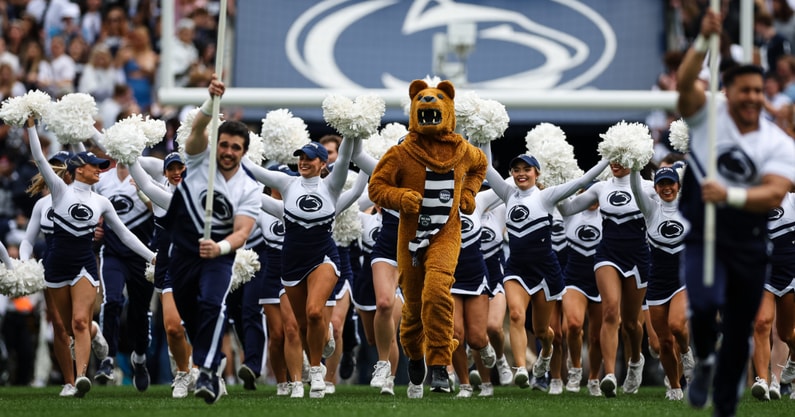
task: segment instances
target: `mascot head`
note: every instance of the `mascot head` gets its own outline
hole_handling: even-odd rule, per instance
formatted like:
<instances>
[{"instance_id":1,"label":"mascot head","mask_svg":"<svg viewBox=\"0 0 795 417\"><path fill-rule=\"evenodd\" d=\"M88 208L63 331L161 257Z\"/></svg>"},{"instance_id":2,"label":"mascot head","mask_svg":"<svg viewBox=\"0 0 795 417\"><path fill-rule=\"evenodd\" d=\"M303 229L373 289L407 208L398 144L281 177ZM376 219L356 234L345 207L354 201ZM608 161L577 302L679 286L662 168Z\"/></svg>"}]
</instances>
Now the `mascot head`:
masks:
<instances>
[{"instance_id":1,"label":"mascot head","mask_svg":"<svg viewBox=\"0 0 795 417\"><path fill-rule=\"evenodd\" d=\"M434 88L429 88L424 80L415 80L410 84L409 94L411 101L411 107L409 117L409 131L428 136L441 137L454 132L456 123L454 102L455 90L453 85L448 81L442 81Z\"/></svg>"}]
</instances>

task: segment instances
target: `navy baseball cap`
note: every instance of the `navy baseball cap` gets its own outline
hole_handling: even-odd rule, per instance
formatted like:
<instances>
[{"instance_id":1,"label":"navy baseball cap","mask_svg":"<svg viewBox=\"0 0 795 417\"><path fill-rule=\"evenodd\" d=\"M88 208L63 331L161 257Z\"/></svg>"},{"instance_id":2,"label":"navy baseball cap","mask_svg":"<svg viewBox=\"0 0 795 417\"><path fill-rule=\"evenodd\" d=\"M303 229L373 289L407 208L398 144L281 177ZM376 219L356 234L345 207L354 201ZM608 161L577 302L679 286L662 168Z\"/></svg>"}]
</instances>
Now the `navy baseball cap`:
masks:
<instances>
[{"instance_id":1,"label":"navy baseball cap","mask_svg":"<svg viewBox=\"0 0 795 417\"><path fill-rule=\"evenodd\" d=\"M83 166L87 164L96 165L102 170L107 169L110 165L110 161L107 159L99 158L93 153L84 151L73 155L67 162L67 167L70 172L74 172L77 167Z\"/></svg>"},{"instance_id":2,"label":"navy baseball cap","mask_svg":"<svg viewBox=\"0 0 795 417\"><path fill-rule=\"evenodd\" d=\"M171 164L176 162L181 164L183 165L185 164L183 160L181 155L177 152L170 152L164 159L163 168L164 172Z\"/></svg>"},{"instance_id":3,"label":"navy baseball cap","mask_svg":"<svg viewBox=\"0 0 795 417\"><path fill-rule=\"evenodd\" d=\"M298 156L302 154L302 153L311 159L319 158L325 162L328 160L328 152L324 146L318 142L314 141L308 143L298 150L294 151L293 155Z\"/></svg>"},{"instance_id":4,"label":"navy baseball cap","mask_svg":"<svg viewBox=\"0 0 795 417\"><path fill-rule=\"evenodd\" d=\"M286 164L279 164L277 165L271 165L271 166L267 168L272 171L278 171L286 174L292 176L299 176L298 172L294 171Z\"/></svg>"},{"instance_id":5,"label":"navy baseball cap","mask_svg":"<svg viewBox=\"0 0 795 417\"><path fill-rule=\"evenodd\" d=\"M664 167L657 170L654 175L654 183L655 185L661 181L665 179L670 180L678 184L680 181L679 175L675 169L671 167Z\"/></svg>"},{"instance_id":6,"label":"navy baseball cap","mask_svg":"<svg viewBox=\"0 0 795 417\"><path fill-rule=\"evenodd\" d=\"M67 162L73 155L71 152L67 151L59 151L51 157L48 161L50 164L57 163L64 164L64 166Z\"/></svg>"},{"instance_id":7,"label":"navy baseball cap","mask_svg":"<svg viewBox=\"0 0 795 417\"><path fill-rule=\"evenodd\" d=\"M536 158L527 154L523 154L516 157L511 160L509 166L512 168L520 162L524 162L528 165L534 167L541 172L541 168L540 164Z\"/></svg>"}]
</instances>

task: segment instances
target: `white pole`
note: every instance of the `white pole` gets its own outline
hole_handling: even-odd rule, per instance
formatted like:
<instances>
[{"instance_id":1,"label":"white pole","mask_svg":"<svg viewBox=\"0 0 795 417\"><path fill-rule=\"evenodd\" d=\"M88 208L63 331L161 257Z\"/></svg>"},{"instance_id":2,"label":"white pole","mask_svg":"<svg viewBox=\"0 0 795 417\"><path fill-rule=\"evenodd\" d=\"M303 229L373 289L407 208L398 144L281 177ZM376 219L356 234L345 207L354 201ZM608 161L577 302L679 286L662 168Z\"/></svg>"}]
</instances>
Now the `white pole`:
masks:
<instances>
[{"instance_id":1,"label":"white pole","mask_svg":"<svg viewBox=\"0 0 795 417\"><path fill-rule=\"evenodd\" d=\"M220 96L212 96L212 118L210 123L209 144L209 162L207 192L205 202L204 235L204 239L209 239L211 235L214 195L214 184L217 166L217 151L218 119L220 111ZM227 0L220 0L220 8L215 61L215 71L219 79L222 79L227 12Z\"/></svg>"},{"instance_id":2,"label":"white pole","mask_svg":"<svg viewBox=\"0 0 795 417\"><path fill-rule=\"evenodd\" d=\"M753 43L754 5L754 0L740 0L740 44L743 50L743 63L746 64L752 63L753 59L753 51L754 47Z\"/></svg>"},{"instance_id":3,"label":"white pole","mask_svg":"<svg viewBox=\"0 0 795 417\"><path fill-rule=\"evenodd\" d=\"M709 40L710 91L710 98L708 106L708 143L707 166L707 179L714 179L717 169L716 158L717 124L717 97L719 80L718 69L718 59L720 54L719 45L719 35L713 33ZM715 207L713 203L705 203L704 232L703 283L705 287L711 287L714 283L715 237ZM710 7L716 14L720 12L719 0L710 0Z\"/></svg>"},{"instance_id":4,"label":"white pole","mask_svg":"<svg viewBox=\"0 0 795 417\"><path fill-rule=\"evenodd\" d=\"M162 4L161 27L161 50L160 71L160 82L161 88L173 88L175 84L172 62L169 56L162 53L165 51L173 51L175 47L175 26L174 22L175 6L173 1L164 1ZM200 99L198 102L204 101Z\"/></svg>"}]
</instances>

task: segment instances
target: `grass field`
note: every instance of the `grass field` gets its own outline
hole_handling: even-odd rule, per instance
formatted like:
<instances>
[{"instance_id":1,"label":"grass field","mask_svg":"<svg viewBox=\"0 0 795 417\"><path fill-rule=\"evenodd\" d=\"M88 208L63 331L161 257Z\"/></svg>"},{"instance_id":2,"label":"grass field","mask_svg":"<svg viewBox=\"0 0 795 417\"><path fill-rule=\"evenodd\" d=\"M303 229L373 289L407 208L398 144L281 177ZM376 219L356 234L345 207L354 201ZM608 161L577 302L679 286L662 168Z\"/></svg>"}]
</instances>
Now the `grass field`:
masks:
<instances>
[{"instance_id":1,"label":"grass field","mask_svg":"<svg viewBox=\"0 0 795 417\"><path fill-rule=\"evenodd\" d=\"M686 403L665 401L663 387L643 387L637 395L620 395L612 399L589 397L586 393L551 396L538 391L522 390L515 387L496 387L494 398L457 399L451 394L432 394L427 391L423 400L407 400L404 387L396 387L396 397L382 396L368 386L337 386L337 393L321 399L294 399L275 396L275 387L259 386L257 391L244 391L241 386L230 387L230 393L214 405L207 405L200 399L192 397L179 400L170 398L170 387L157 384L144 393L138 393L131 386L94 387L85 399L57 397L61 387L42 388L12 387L0 387L0 417L126 417L202 417L286 416L349 417L361 416L450 417L496 417L519 416L560 417L582 416L595 417L670 417L711 416L711 410L693 410ZM786 399L764 403L757 401L747 393L739 405L738 416L770 417L795 415L795 400Z\"/></svg>"}]
</instances>

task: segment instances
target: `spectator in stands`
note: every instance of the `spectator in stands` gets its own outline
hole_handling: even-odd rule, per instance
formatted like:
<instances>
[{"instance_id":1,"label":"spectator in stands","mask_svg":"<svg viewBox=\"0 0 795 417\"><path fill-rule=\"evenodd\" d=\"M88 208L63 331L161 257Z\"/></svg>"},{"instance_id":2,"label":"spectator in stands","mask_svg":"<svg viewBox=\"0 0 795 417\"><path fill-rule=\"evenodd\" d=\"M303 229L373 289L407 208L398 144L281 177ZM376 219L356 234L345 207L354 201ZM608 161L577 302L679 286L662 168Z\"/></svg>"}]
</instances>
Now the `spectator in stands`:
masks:
<instances>
[{"instance_id":1,"label":"spectator in stands","mask_svg":"<svg viewBox=\"0 0 795 417\"><path fill-rule=\"evenodd\" d=\"M108 46L100 43L94 46L91 51L90 61L85 67L78 86L78 91L92 95L99 104L112 96L116 85L125 84L125 78L123 72L118 68L114 66L110 50Z\"/></svg>"},{"instance_id":2,"label":"spectator in stands","mask_svg":"<svg viewBox=\"0 0 795 417\"><path fill-rule=\"evenodd\" d=\"M11 64L3 59L0 59L0 100L26 94L25 86L20 82L18 80Z\"/></svg>"},{"instance_id":3,"label":"spectator in stands","mask_svg":"<svg viewBox=\"0 0 795 417\"><path fill-rule=\"evenodd\" d=\"M25 74L23 82L27 90L38 89L49 92L53 82L53 73L51 65L46 58L41 44L35 41L27 42L25 50L21 58L21 63L24 74Z\"/></svg>"},{"instance_id":4,"label":"spectator in stands","mask_svg":"<svg viewBox=\"0 0 795 417\"><path fill-rule=\"evenodd\" d=\"M786 132L792 135L792 101L787 95L782 92L784 86L779 76L774 72L768 72L765 76L765 80L764 91L765 95L764 108L761 115L774 122Z\"/></svg>"},{"instance_id":5,"label":"spectator in stands","mask_svg":"<svg viewBox=\"0 0 795 417\"><path fill-rule=\"evenodd\" d=\"M17 55L8 51L6 47L6 42L4 37L0 36L0 62L5 62L9 64L14 74L20 74L20 64L19 59Z\"/></svg>"},{"instance_id":6,"label":"spectator in stands","mask_svg":"<svg viewBox=\"0 0 795 417\"><path fill-rule=\"evenodd\" d=\"M198 51L193 42L195 25L192 19L184 18L179 21L176 26L176 37L173 50L167 55L171 60L171 67L175 81L176 87L185 87L188 83L192 69L196 67L199 56Z\"/></svg>"},{"instance_id":7,"label":"spectator in stands","mask_svg":"<svg viewBox=\"0 0 795 417\"><path fill-rule=\"evenodd\" d=\"M131 88L126 84L116 84L114 87L112 96L102 101L99 105L99 114L98 116L104 128L112 126L117 120L118 116L123 110L125 108L135 103Z\"/></svg>"},{"instance_id":8,"label":"spectator in stands","mask_svg":"<svg viewBox=\"0 0 795 417\"><path fill-rule=\"evenodd\" d=\"M79 85L82 75L89 60L89 55L90 49L88 43L80 36L72 38L68 44L67 49L67 54L74 60L76 73L74 81L75 86Z\"/></svg>"},{"instance_id":9,"label":"spectator in stands","mask_svg":"<svg viewBox=\"0 0 795 417\"><path fill-rule=\"evenodd\" d=\"M86 0L85 5L85 9L80 24L82 37L84 38L89 45L93 45L100 37L103 25L101 12L102 0Z\"/></svg>"},{"instance_id":10,"label":"spectator in stands","mask_svg":"<svg viewBox=\"0 0 795 417\"><path fill-rule=\"evenodd\" d=\"M58 35L51 39L51 53L52 59L51 63L52 73L52 85L50 90L56 98L75 91L75 87L74 80L76 76L76 65L74 61L70 56L66 54L66 42L64 36Z\"/></svg>"},{"instance_id":11,"label":"spectator in stands","mask_svg":"<svg viewBox=\"0 0 795 417\"><path fill-rule=\"evenodd\" d=\"M774 26L777 33L789 40L791 44L795 44L795 13L787 0L773 0L770 2L771 6L771 11L774 21Z\"/></svg>"},{"instance_id":12,"label":"spectator in stands","mask_svg":"<svg viewBox=\"0 0 795 417\"><path fill-rule=\"evenodd\" d=\"M754 21L754 28L757 39L760 57L759 63L763 68L766 71L776 68L776 63L781 56L790 54L792 49L789 40L777 33L773 25L773 18L768 14L763 12L756 15Z\"/></svg>"},{"instance_id":13,"label":"spectator in stands","mask_svg":"<svg viewBox=\"0 0 795 417\"><path fill-rule=\"evenodd\" d=\"M127 37L129 31L127 14L123 6L118 3L113 3L108 9L102 22L103 26L102 30L100 34L99 41L106 44L110 49L114 58Z\"/></svg>"},{"instance_id":14,"label":"spectator in stands","mask_svg":"<svg viewBox=\"0 0 795 417\"><path fill-rule=\"evenodd\" d=\"M79 24L80 14L80 9L78 5L74 3L67 3L61 9L61 21L58 26L51 28L47 38L51 41L55 36L62 36L67 44L74 38L80 36L80 28Z\"/></svg>"},{"instance_id":15,"label":"spectator in stands","mask_svg":"<svg viewBox=\"0 0 795 417\"><path fill-rule=\"evenodd\" d=\"M128 34L126 45L122 46L117 55L117 66L123 69L127 83L131 88L136 101L143 112L148 112L153 100L153 86L159 58L151 46L148 29L144 26L138 26Z\"/></svg>"},{"instance_id":16,"label":"spectator in stands","mask_svg":"<svg viewBox=\"0 0 795 417\"><path fill-rule=\"evenodd\" d=\"M783 93L795 104L795 56L789 55L783 55L777 62L776 71L781 80L783 87Z\"/></svg>"}]
</instances>

